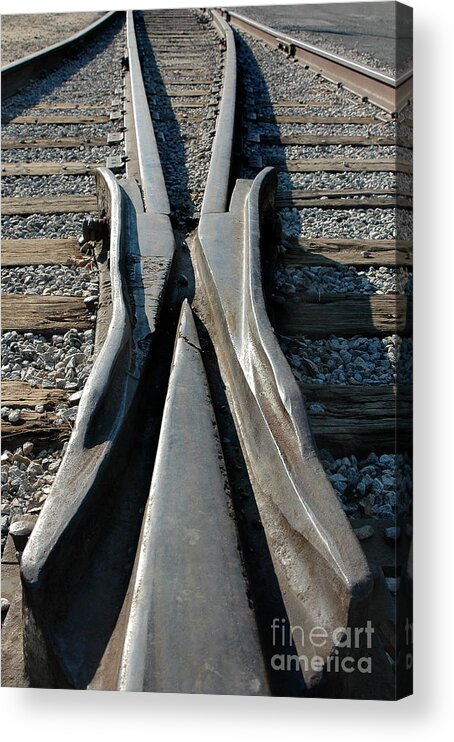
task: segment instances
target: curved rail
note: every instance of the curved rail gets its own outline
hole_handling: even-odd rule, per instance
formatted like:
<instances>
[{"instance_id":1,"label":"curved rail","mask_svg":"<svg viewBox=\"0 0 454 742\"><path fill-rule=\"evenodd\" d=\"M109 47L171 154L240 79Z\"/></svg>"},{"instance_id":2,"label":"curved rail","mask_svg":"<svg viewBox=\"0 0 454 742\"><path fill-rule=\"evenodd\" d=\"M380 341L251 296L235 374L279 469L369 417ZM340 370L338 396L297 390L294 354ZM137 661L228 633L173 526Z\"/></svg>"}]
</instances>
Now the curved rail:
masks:
<instances>
[{"instance_id":1,"label":"curved rail","mask_svg":"<svg viewBox=\"0 0 454 742\"><path fill-rule=\"evenodd\" d=\"M121 11L110 11L81 31L66 39L5 66L1 68L2 97L5 99L11 96L25 84L36 78L40 74L54 66L63 59L64 55L71 49L86 41L114 19Z\"/></svg>"},{"instance_id":2,"label":"curved rail","mask_svg":"<svg viewBox=\"0 0 454 742\"><path fill-rule=\"evenodd\" d=\"M132 448L145 369L148 363L174 253L174 238L168 214L168 200L140 72L131 13L128 28L128 51L131 71L128 85L134 105L134 144L140 167L139 182L130 177L117 180L110 170L102 168L97 171L98 212L110 225L110 239L102 248L109 256L112 311L108 330L84 389L72 435L51 491L22 557L21 567L24 601L24 642L27 671L33 685L41 687L86 687L96 670L123 601L128 579L124 564L132 561L140 519L141 487L131 493L126 471L133 454ZM84 610L81 592L93 595L89 611ZM112 565L122 552L123 565L111 575ZM115 515L111 512L112 502L117 502ZM149 476L145 463L142 480ZM106 518L109 524L107 530L102 524Z\"/></svg>"},{"instance_id":3,"label":"curved rail","mask_svg":"<svg viewBox=\"0 0 454 742\"><path fill-rule=\"evenodd\" d=\"M50 493L22 557L21 568L26 618L25 651L29 676L36 685L52 687L56 681L49 677L50 668L58 666L54 674L67 676L70 672L68 668L60 668L61 661L56 647L58 627L55 623L54 604L60 601L55 587L67 581L66 570L71 572L72 564L81 536L100 501L108 495L110 477L106 478L107 468L113 475L121 465L118 450L138 383L137 375L129 373L134 361L133 314L129 305L129 290L125 284L120 266L131 238L122 229L126 195L111 172L103 168L98 171L98 186L100 186L101 210L108 212L110 224L110 238L109 251L113 311L106 339L96 359L82 396L75 424L66 453Z\"/></svg>"},{"instance_id":4,"label":"curved rail","mask_svg":"<svg viewBox=\"0 0 454 742\"><path fill-rule=\"evenodd\" d=\"M412 70L408 70L396 78L362 64L347 59L296 39L277 30L222 7L221 11L228 22L237 27L275 47L283 49L287 54L332 82L341 83L344 87L368 100L391 114L398 113L408 102L412 96Z\"/></svg>"},{"instance_id":5,"label":"curved rail","mask_svg":"<svg viewBox=\"0 0 454 742\"><path fill-rule=\"evenodd\" d=\"M301 395L272 330L266 311L262 288L260 249L266 235L272 234L275 181L275 171L267 167L254 181L238 180L232 196L229 213L203 215L192 248L196 279L196 308L208 328L216 353L274 565L291 625L302 627L306 636L314 626L322 626L330 637L338 626L360 625L365 618L372 579L364 554L339 504L316 453ZM309 667L302 670L308 686L316 685L322 678L325 667ZM332 641L327 641L319 654L325 661L336 648ZM295 636L297 648L305 655L315 648L302 647Z\"/></svg>"},{"instance_id":6,"label":"curved rail","mask_svg":"<svg viewBox=\"0 0 454 742\"><path fill-rule=\"evenodd\" d=\"M223 193L227 192L230 168L225 167L225 149L214 146L201 218L192 246L192 254L196 279L196 308L207 327L214 346L276 572L291 624L309 631L320 621L330 635L336 627L360 624L365 618L372 579L364 554L339 504L316 453L300 392L280 349L268 319L263 295L260 250L264 235L274 232L273 212L276 176L272 168L265 169L254 181L237 180L228 210L220 211L220 202L210 199L209 188L222 179ZM302 671L309 686L318 684L325 668L309 669ZM218 125L217 134L233 141L233 130ZM322 653L325 662L335 649L333 642L327 642ZM228 79L224 79L224 90L229 90ZM232 107L234 97L224 102ZM232 111L227 121L234 122Z\"/></svg>"},{"instance_id":7,"label":"curved rail","mask_svg":"<svg viewBox=\"0 0 454 742\"><path fill-rule=\"evenodd\" d=\"M88 488L85 481L80 481L79 474L84 472L87 483L97 477L95 473L102 458L98 448L94 451L91 442L97 435L99 413L108 403L108 390L115 380L117 364L128 365L131 357L131 324L127 310L120 267L122 238L121 231L122 193L118 183L108 169L102 168L98 171L109 193L110 239L110 266L111 288L113 310L106 339L98 355L83 391L73 432L63 464L56 478L55 485L47 501L22 559L22 572L26 586L32 587L39 582L45 566L78 508ZM63 503L57 495L57 491L67 489L69 473L80 482L75 490L73 481L68 493L68 500ZM105 441L106 450L111 444L119 417L115 415L112 421L113 427ZM119 400L126 400L126 386L115 402L115 407ZM92 465L84 460L94 452Z\"/></svg>"}]
</instances>

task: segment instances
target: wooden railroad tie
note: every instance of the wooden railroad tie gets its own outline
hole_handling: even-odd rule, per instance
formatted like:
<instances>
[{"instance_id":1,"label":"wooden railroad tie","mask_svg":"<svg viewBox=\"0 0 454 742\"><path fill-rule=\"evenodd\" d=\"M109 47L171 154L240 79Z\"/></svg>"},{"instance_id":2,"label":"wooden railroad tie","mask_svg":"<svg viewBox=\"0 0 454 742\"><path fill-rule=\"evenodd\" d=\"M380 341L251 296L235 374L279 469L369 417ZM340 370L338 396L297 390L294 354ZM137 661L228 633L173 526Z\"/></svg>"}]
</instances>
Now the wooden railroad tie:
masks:
<instances>
[{"instance_id":1,"label":"wooden railroad tie","mask_svg":"<svg viewBox=\"0 0 454 742\"><path fill-rule=\"evenodd\" d=\"M394 240L353 239L349 240L324 238L290 238L284 237L281 242L286 252L279 257L283 265L295 267L314 266L331 266L339 264L361 267L372 266L412 266L412 241Z\"/></svg>"},{"instance_id":2,"label":"wooden railroad tie","mask_svg":"<svg viewBox=\"0 0 454 742\"><path fill-rule=\"evenodd\" d=\"M304 336L314 338L335 335L346 337L357 335L385 335L394 333L409 334L412 328L412 301L409 297L395 294L373 295L357 295L321 294L320 297L304 294L304 301L298 302L287 301L276 306L275 310L277 329L281 335Z\"/></svg>"},{"instance_id":3,"label":"wooden railroad tie","mask_svg":"<svg viewBox=\"0 0 454 742\"><path fill-rule=\"evenodd\" d=\"M19 239L15 240L2 240L2 263L3 267L7 267L33 265L73 265L75 259L82 259L84 256L80 253L78 241L74 239Z\"/></svg>"},{"instance_id":4,"label":"wooden railroad tie","mask_svg":"<svg viewBox=\"0 0 454 742\"><path fill-rule=\"evenodd\" d=\"M93 324L82 298L76 297L49 295L44 296L5 294L2 298L2 331L11 330L37 332L45 334L53 334L67 331L72 328L83 330L91 328Z\"/></svg>"}]
</instances>

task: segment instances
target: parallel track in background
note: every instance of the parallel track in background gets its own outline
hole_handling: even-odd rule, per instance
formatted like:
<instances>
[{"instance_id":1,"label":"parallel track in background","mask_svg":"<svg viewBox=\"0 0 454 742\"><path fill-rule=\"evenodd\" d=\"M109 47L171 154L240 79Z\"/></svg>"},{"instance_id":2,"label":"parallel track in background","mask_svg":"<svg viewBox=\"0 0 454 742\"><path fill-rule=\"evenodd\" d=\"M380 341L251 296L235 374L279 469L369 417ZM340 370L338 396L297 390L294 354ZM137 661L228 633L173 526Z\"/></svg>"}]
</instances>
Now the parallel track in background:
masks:
<instances>
[{"instance_id":1,"label":"parallel track in background","mask_svg":"<svg viewBox=\"0 0 454 742\"><path fill-rule=\"evenodd\" d=\"M357 272L373 268L412 270L411 242L407 240L364 238L347 239L342 233L344 208L351 214L373 210L376 223L392 208L396 218L412 209L411 190L412 161L408 117L398 123L385 117L370 105L364 114L364 105L348 95L339 100L337 88L306 72L310 80L297 102L271 100L263 83L251 94L251 79L241 99L242 151L241 168L246 177L250 177L266 165L275 166L279 178L276 199L277 215L285 225L285 212L292 209L304 230L306 217L312 215L310 209L323 209L337 216L340 223L338 236L331 232L329 237L296 237L281 230L279 266L284 276L287 269L299 271L328 268L353 269L345 277L346 285ZM310 404L318 400L327 406L325 414L317 413L311 417L312 428L321 447L334 449L339 455L362 454L369 449L384 453L394 450L396 431L400 445L411 450L411 387L400 382L398 370L392 385L384 386L377 382L370 387L359 384L355 387L302 382L301 387ZM287 293L285 280L280 290L277 286L274 309L276 328L289 344L298 344L298 338L304 337L314 341L335 335L347 340L357 337L383 337L397 333L399 342L412 331L412 295L397 292L366 295L348 289L332 294L305 290L303 286L297 293ZM339 186L335 188L317 185L322 177L328 178L347 178L354 172L356 181L365 183L364 187ZM393 173L389 189L368 184L368 178L382 172ZM353 110L351 115L338 116L331 113L348 105ZM301 177L309 184L305 189L291 184ZM318 127L331 129L329 134L310 133ZM283 125L295 127L295 134L282 133ZM355 130L354 134L341 134L345 127ZM335 157L318 153L335 150ZM400 142L399 132L405 131L405 140ZM294 153L297 146L304 156ZM396 153L395 159L389 157L391 150ZM396 405L400 413L396 424Z\"/></svg>"},{"instance_id":2,"label":"parallel track in background","mask_svg":"<svg viewBox=\"0 0 454 742\"><path fill-rule=\"evenodd\" d=\"M292 59L312 71L322 75L326 79L360 96L364 101L368 101L393 115L397 115L408 103L412 98L413 72L409 70L395 77L306 43L235 12L222 8L222 14L234 27L238 28L284 52Z\"/></svg>"}]
</instances>

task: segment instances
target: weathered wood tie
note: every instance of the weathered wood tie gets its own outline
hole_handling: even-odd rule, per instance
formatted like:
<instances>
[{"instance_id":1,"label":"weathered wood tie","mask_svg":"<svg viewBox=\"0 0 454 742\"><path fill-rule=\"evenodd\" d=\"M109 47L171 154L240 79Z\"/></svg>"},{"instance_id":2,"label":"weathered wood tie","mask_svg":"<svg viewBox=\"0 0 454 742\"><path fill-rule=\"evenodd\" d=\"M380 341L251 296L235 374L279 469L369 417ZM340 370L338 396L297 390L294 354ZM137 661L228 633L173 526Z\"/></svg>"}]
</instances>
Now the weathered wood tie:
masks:
<instances>
[{"instance_id":1,"label":"weathered wood tie","mask_svg":"<svg viewBox=\"0 0 454 742\"><path fill-rule=\"evenodd\" d=\"M343 264L362 267L369 266L412 266L412 241L396 240L366 240L356 239L348 240L323 238L301 239L283 237L282 244L286 252L280 255L280 259L284 265L295 267Z\"/></svg>"},{"instance_id":2,"label":"weathered wood tie","mask_svg":"<svg viewBox=\"0 0 454 742\"><path fill-rule=\"evenodd\" d=\"M3 267L21 266L28 265L72 265L75 259L81 259L83 256L80 252L77 240L73 239L19 239L15 240L6 240L2 241L2 261Z\"/></svg>"},{"instance_id":3,"label":"weathered wood tie","mask_svg":"<svg viewBox=\"0 0 454 742\"><path fill-rule=\"evenodd\" d=\"M22 412L21 418L18 422L13 424L7 421L2 421L1 429L2 435L2 446L5 448L14 448L29 440L39 441L46 445L49 443L61 443L69 439L71 432L71 426L66 422L59 424L55 424L56 418L55 413L49 412L40 413L29 410Z\"/></svg>"},{"instance_id":4,"label":"weathered wood tie","mask_svg":"<svg viewBox=\"0 0 454 742\"><path fill-rule=\"evenodd\" d=\"M407 334L411 332L412 324L412 300L406 296L393 294L377 295L322 295L318 297L305 295L305 302L287 302L276 306L275 312L278 332L285 335L316 337L325 337L333 334L345 337L356 335L369 335L398 333Z\"/></svg>"},{"instance_id":5,"label":"weathered wood tie","mask_svg":"<svg viewBox=\"0 0 454 742\"><path fill-rule=\"evenodd\" d=\"M357 124L361 125L376 124L380 124L385 125L387 122L379 120L373 117L367 116L340 116L291 114L275 114L273 115L259 114L258 121L266 123L273 123L314 124L328 124L332 125L343 124Z\"/></svg>"},{"instance_id":6,"label":"weathered wood tie","mask_svg":"<svg viewBox=\"0 0 454 742\"><path fill-rule=\"evenodd\" d=\"M321 196L317 198L301 198L289 191L287 196L277 197L276 204L278 208L291 207L295 207L299 209L308 208L331 208L335 209L370 208L412 208L412 202L410 198L392 196L380 198L381 197L366 197L350 198L346 197L332 198Z\"/></svg>"},{"instance_id":7,"label":"weathered wood tie","mask_svg":"<svg viewBox=\"0 0 454 742\"><path fill-rule=\"evenodd\" d=\"M1 172L2 176L42 176L58 174L67 175L94 175L98 167L103 167L105 162L92 163L78 162L59 162L36 161L32 162L21 162L3 163L1 167Z\"/></svg>"},{"instance_id":8,"label":"weathered wood tie","mask_svg":"<svg viewBox=\"0 0 454 742\"><path fill-rule=\"evenodd\" d=\"M321 135L299 134L292 134L288 135L261 135L261 143L265 145L275 145L290 146L294 145L317 146L343 145L356 146L399 146L411 149L411 142L406 140L402 140L397 136L377 136L343 135Z\"/></svg>"},{"instance_id":9,"label":"weathered wood tie","mask_svg":"<svg viewBox=\"0 0 454 742\"><path fill-rule=\"evenodd\" d=\"M399 448L411 450L412 440L412 386L350 385L300 383L300 388L305 398L312 431L316 438L319 447L325 447L341 455L368 452L372 449L383 453L394 449L396 444L396 431ZM315 402L319 411L313 412L311 407Z\"/></svg>"},{"instance_id":10,"label":"weathered wood tie","mask_svg":"<svg viewBox=\"0 0 454 742\"><path fill-rule=\"evenodd\" d=\"M86 195L75 195L72 194L60 196L52 195L44 196L6 197L2 199L2 210L4 215L54 214L61 213L77 213L94 212L97 208L97 201L96 196Z\"/></svg>"},{"instance_id":11,"label":"weathered wood tie","mask_svg":"<svg viewBox=\"0 0 454 742\"><path fill-rule=\"evenodd\" d=\"M29 407L33 408L38 404L43 404L46 410L51 410L55 408L57 404L66 401L70 393L61 389L52 389L41 387L33 387L25 381L6 380L1 382L1 388L2 404L8 407L14 407L25 408Z\"/></svg>"},{"instance_id":12,"label":"weathered wood tie","mask_svg":"<svg viewBox=\"0 0 454 742\"><path fill-rule=\"evenodd\" d=\"M94 325L82 299L78 297L71 297L51 295L46 296L22 295L7 294L2 296L2 330L9 330L39 332L50 334L64 332L72 328L80 330L88 329Z\"/></svg>"},{"instance_id":13,"label":"weathered wood tie","mask_svg":"<svg viewBox=\"0 0 454 742\"><path fill-rule=\"evenodd\" d=\"M29 114L13 116L13 118L2 120L2 123L14 124L61 125L75 124L76 125L99 124L107 123L109 120L109 115L93 114L73 114L60 114L44 115Z\"/></svg>"},{"instance_id":14,"label":"weathered wood tie","mask_svg":"<svg viewBox=\"0 0 454 742\"><path fill-rule=\"evenodd\" d=\"M358 160L346 158L329 158L284 160L271 157L267 162L277 170L287 172L317 172L321 171L330 172L389 172L412 173L413 169L411 161L406 161L401 159L387 158L380 158L367 160L359 159ZM260 164L256 164L256 160L252 157L246 159L250 167L262 167L262 158L260 158Z\"/></svg>"},{"instance_id":15,"label":"weathered wood tie","mask_svg":"<svg viewBox=\"0 0 454 742\"><path fill-rule=\"evenodd\" d=\"M2 149L6 150L17 149L40 148L69 148L82 147L107 146L107 136L102 137L92 137L88 138L78 137L49 138L43 137L12 139L7 139L2 141Z\"/></svg>"}]
</instances>

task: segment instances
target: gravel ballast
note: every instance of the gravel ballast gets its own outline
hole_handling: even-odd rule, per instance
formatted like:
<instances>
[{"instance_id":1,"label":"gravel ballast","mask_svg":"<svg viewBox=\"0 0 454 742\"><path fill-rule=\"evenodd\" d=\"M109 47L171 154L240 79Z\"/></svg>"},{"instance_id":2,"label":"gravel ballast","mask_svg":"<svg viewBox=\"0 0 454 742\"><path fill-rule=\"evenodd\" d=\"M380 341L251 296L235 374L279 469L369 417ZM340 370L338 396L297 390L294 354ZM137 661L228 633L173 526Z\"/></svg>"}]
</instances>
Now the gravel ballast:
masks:
<instances>
[{"instance_id":1,"label":"gravel ballast","mask_svg":"<svg viewBox=\"0 0 454 742\"><path fill-rule=\"evenodd\" d=\"M412 340L408 338L401 338L397 335L391 335L384 338L368 338L364 337L346 338L334 336L324 339L317 339L281 337L281 347L287 358L297 381L324 384L340 384L369 385L403 383L408 384L412 382Z\"/></svg>"},{"instance_id":2,"label":"gravel ballast","mask_svg":"<svg viewBox=\"0 0 454 742\"><path fill-rule=\"evenodd\" d=\"M313 237L356 239L403 240L411 240L413 232L413 219L411 211L390 207L386 209L374 208L361 208L357 207L348 209L324 208L285 208L281 209L279 215L284 235L290 237L315 238Z\"/></svg>"},{"instance_id":3,"label":"gravel ballast","mask_svg":"<svg viewBox=\"0 0 454 742\"><path fill-rule=\"evenodd\" d=\"M2 292L6 294L39 295L47 295L54 294L64 296L98 296L98 285L97 274L95 270L90 271L86 268L74 266L51 266L37 265L2 269Z\"/></svg>"},{"instance_id":4,"label":"gravel ballast","mask_svg":"<svg viewBox=\"0 0 454 742\"><path fill-rule=\"evenodd\" d=\"M407 454L384 454L378 457L374 452L361 461L354 455L336 459L326 450L321 450L320 455L324 467L345 513L351 518L372 517L391 519L400 515L408 515L411 506L412 474L411 461Z\"/></svg>"},{"instance_id":5,"label":"gravel ballast","mask_svg":"<svg viewBox=\"0 0 454 742\"><path fill-rule=\"evenodd\" d=\"M24 138L53 138L78 137L87 141L93 138L106 137L108 133L116 131L117 122L110 121L105 123L91 124L51 124L47 123L33 124L7 123L2 126L2 134L5 140L20 140ZM82 112L78 112L76 115L80 116ZM45 116L45 111L40 115Z\"/></svg>"},{"instance_id":6,"label":"gravel ballast","mask_svg":"<svg viewBox=\"0 0 454 742\"><path fill-rule=\"evenodd\" d=\"M67 147L63 148L57 147L43 148L36 151L36 157L39 157L39 161L50 162L79 162L99 164L105 166L108 156L122 156L123 152L123 148L116 146L109 146L89 146ZM24 149L6 149L2 151L3 162L7 163L20 162L30 162L30 150Z\"/></svg>"},{"instance_id":7,"label":"gravel ballast","mask_svg":"<svg viewBox=\"0 0 454 742\"><path fill-rule=\"evenodd\" d=\"M322 171L320 172L278 172L278 189L283 190L297 189L308 190L322 190L349 189L368 190L378 189L410 191L412 184L412 179L410 175L384 172L377 173L371 172L345 172L339 173Z\"/></svg>"},{"instance_id":8,"label":"gravel ballast","mask_svg":"<svg viewBox=\"0 0 454 742\"><path fill-rule=\"evenodd\" d=\"M23 333L12 331L4 333L2 340L2 376L3 380L27 381L31 386L41 386L45 388L60 388L74 391L82 389L91 369L93 350L94 330L78 331L75 327L64 334L57 334L49 338L42 335L29 332Z\"/></svg>"},{"instance_id":9,"label":"gravel ballast","mask_svg":"<svg viewBox=\"0 0 454 742\"><path fill-rule=\"evenodd\" d=\"M73 237L78 237L81 233L83 221L94 215L89 213L66 213L64 214L33 214L28 216L14 215L7 215L2 217L2 233L3 239L33 239L50 238L61 239Z\"/></svg>"},{"instance_id":10,"label":"gravel ballast","mask_svg":"<svg viewBox=\"0 0 454 742\"><path fill-rule=\"evenodd\" d=\"M382 267L361 270L351 266L340 265L331 267L320 266L303 268L279 267L275 273L275 288L277 293L290 296L295 301L302 300L301 293L307 293L311 295L334 294L371 294L411 293L411 281L409 272L407 268Z\"/></svg>"},{"instance_id":11,"label":"gravel ballast","mask_svg":"<svg viewBox=\"0 0 454 742\"><path fill-rule=\"evenodd\" d=\"M96 184L94 176L82 176L51 175L47 176L6 176L2 178L2 196L7 197L69 195L96 194Z\"/></svg>"},{"instance_id":12,"label":"gravel ballast","mask_svg":"<svg viewBox=\"0 0 454 742\"><path fill-rule=\"evenodd\" d=\"M31 440L12 451L5 449L2 454L1 461L2 502L1 511L1 545L3 550L10 524L17 518L26 513L38 514L49 494L66 448L36 446Z\"/></svg>"}]
</instances>

